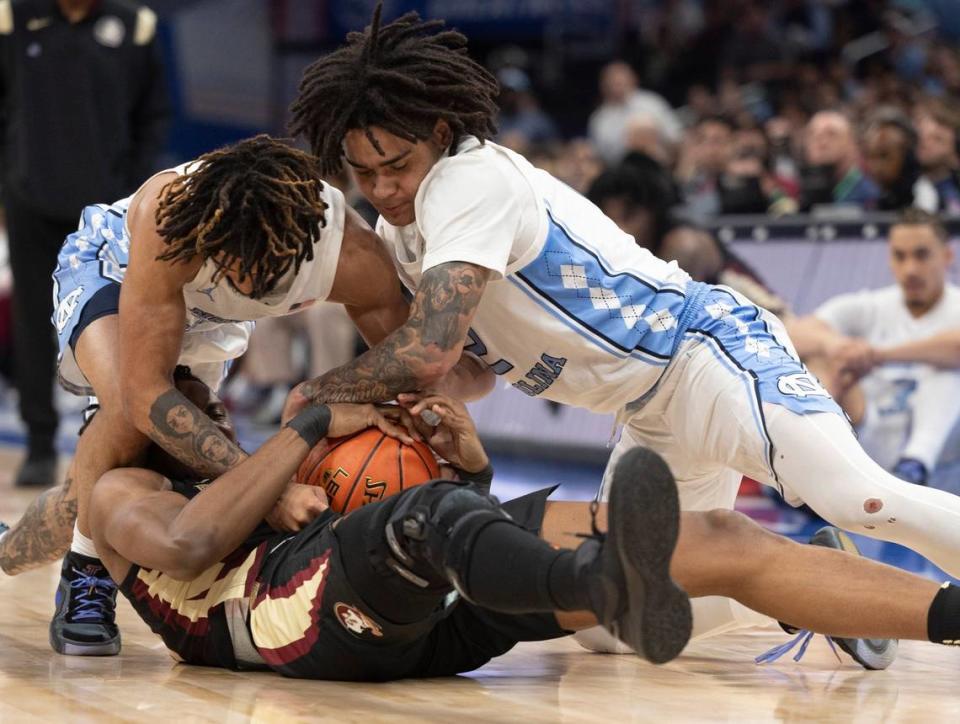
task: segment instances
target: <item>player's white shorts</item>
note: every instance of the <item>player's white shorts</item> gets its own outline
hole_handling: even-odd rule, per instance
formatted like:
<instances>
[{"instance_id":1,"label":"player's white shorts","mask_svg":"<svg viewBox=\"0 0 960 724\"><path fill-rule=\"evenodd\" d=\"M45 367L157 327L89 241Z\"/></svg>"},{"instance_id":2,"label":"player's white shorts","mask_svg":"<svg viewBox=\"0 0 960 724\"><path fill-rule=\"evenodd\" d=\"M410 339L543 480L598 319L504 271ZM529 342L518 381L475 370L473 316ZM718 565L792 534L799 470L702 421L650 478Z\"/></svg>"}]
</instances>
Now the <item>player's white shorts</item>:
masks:
<instances>
[{"instance_id":1,"label":"player's white shorts","mask_svg":"<svg viewBox=\"0 0 960 724\"><path fill-rule=\"evenodd\" d=\"M777 488L790 503L798 504L800 499L780 484L774 466L774 447L766 428L763 404L776 404L798 414L829 412L843 414L816 379L801 365L780 320L731 290L715 286L703 306L707 313L689 328L655 389L635 408L621 413L623 431L608 463L599 497L605 500L611 471L622 453L639 444L657 451L668 463L676 479L683 510L732 509L743 474Z\"/></svg>"},{"instance_id":2,"label":"player's white shorts","mask_svg":"<svg viewBox=\"0 0 960 724\"><path fill-rule=\"evenodd\" d=\"M118 313L119 287L123 282L129 257L129 240L125 224L126 201L111 206L100 204L86 207L82 213L78 230L67 237L58 257L58 263L53 275L53 322L58 338L59 350L58 365L59 381L64 388L77 395L92 395L93 391L76 361L73 347L83 329L98 317ZM242 355L246 348L255 323L211 319L189 327L185 331L178 363L189 366L194 375L216 391L226 375L230 362Z\"/></svg>"}]
</instances>

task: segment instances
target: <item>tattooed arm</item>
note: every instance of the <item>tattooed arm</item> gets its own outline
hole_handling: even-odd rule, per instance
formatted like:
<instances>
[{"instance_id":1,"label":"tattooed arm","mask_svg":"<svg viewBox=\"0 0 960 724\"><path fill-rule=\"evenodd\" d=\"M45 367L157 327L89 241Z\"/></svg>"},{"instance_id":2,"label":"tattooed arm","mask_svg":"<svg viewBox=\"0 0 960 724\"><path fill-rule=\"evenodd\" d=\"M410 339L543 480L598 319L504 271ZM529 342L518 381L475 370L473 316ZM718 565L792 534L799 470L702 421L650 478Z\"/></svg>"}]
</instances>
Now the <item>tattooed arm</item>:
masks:
<instances>
[{"instance_id":1,"label":"tattooed arm","mask_svg":"<svg viewBox=\"0 0 960 724\"><path fill-rule=\"evenodd\" d=\"M22 516L0 540L0 570L9 575L16 575L53 561L61 559L70 547L77 510L77 492L74 487L72 475L68 473L65 483L43 492L32 501Z\"/></svg>"},{"instance_id":2,"label":"tattooed arm","mask_svg":"<svg viewBox=\"0 0 960 724\"><path fill-rule=\"evenodd\" d=\"M244 457L244 453L218 429L214 423L173 386L172 374L182 347L186 316L183 287L198 272L200 261L176 264L156 260L166 246L157 233L154 218L156 199L149 203L146 199L130 211L129 223L135 243L131 244L130 259L120 296L119 377L123 403L127 417L134 426L186 466L200 474L212 477L223 473Z\"/></svg>"},{"instance_id":3,"label":"tattooed arm","mask_svg":"<svg viewBox=\"0 0 960 724\"><path fill-rule=\"evenodd\" d=\"M410 315L405 323L357 359L301 386L300 393L306 400L313 402L370 402L393 400L398 393L422 389L434 385L455 366L460 358L467 332L485 288L489 273L484 267L464 262L449 262L432 268L424 273L410 308Z\"/></svg>"}]
</instances>

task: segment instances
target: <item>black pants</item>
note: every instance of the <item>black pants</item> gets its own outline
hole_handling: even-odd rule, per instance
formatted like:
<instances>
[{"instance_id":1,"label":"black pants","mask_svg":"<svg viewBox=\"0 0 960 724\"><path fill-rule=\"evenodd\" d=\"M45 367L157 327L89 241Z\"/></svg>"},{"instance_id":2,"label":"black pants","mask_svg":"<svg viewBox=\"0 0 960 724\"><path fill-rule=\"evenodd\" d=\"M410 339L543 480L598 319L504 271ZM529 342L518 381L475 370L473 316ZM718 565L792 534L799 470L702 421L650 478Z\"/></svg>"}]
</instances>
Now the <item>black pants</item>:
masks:
<instances>
[{"instance_id":1,"label":"black pants","mask_svg":"<svg viewBox=\"0 0 960 724\"><path fill-rule=\"evenodd\" d=\"M52 273L56 265L57 256L66 236L76 230L77 219L56 219L43 216L8 194L5 200L11 269L13 278L13 308L14 379L20 402L20 415L27 428L30 449L42 453L51 448L58 423L58 415L53 402L53 392L56 375L57 345L51 321L52 309Z\"/></svg>"}]
</instances>

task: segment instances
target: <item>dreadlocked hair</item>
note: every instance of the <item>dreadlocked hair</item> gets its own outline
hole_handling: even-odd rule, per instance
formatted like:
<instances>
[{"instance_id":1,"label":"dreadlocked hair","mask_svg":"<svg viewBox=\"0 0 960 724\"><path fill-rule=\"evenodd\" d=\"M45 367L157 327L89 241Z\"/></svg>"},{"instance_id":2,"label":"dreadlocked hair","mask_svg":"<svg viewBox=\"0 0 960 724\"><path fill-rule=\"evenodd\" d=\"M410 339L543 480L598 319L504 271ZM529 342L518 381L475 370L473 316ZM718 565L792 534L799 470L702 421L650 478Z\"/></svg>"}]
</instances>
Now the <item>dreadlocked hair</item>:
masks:
<instances>
[{"instance_id":1,"label":"dreadlocked hair","mask_svg":"<svg viewBox=\"0 0 960 724\"><path fill-rule=\"evenodd\" d=\"M382 2L376 8L370 25L364 31L347 34L347 45L315 61L304 72L297 98L291 107L291 132L307 139L325 174L334 173L341 167L343 138L349 130L363 129L372 146L383 156L383 150L369 129L378 126L403 139L413 142L429 139L439 118L449 123L455 140L464 135L474 135L482 142L495 134L496 97L499 91L498 83L490 73L467 55L465 35L446 29L443 20L421 20L417 12L410 12L381 27Z\"/></svg>"},{"instance_id":2,"label":"dreadlocked hair","mask_svg":"<svg viewBox=\"0 0 960 724\"><path fill-rule=\"evenodd\" d=\"M155 217L158 233L169 248L156 258L163 261L188 262L196 257L215 264L214 284L230 269L237 271L240 282L249 277L253 286L249 297L256 299L268 294L291 266L297 272L304 260L311 260L325 220L326 203L322 199L323 184L319 165L315 158L267 135L258 136L203 155L186 172L161 189Z\"/></svg>"}]
</instances>

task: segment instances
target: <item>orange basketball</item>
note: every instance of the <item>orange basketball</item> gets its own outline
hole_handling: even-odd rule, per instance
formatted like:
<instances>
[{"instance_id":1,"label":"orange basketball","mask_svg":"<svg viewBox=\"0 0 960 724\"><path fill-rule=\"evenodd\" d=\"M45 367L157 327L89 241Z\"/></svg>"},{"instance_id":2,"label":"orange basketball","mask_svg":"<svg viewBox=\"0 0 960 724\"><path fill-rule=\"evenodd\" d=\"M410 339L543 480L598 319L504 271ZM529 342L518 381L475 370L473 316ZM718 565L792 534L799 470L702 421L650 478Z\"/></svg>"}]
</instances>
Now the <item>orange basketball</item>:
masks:
<instances>
[{"instance_id":1,"label":"orange basketball","mask_svg":"<svg viewBox=\"0 0 960 724\"><path fill-rule=\"evenodd\" d=\"M331 508L337 512L347 513L369 503L378 501L407 489L438 478L440 474L438 463L428 446L420 442L408 445L386 435L376 428L369 428L351 436L326 440L314 447L299 468L296 479L298 483L319 486L326 491Z\"/></svg>"}]
</instances>

